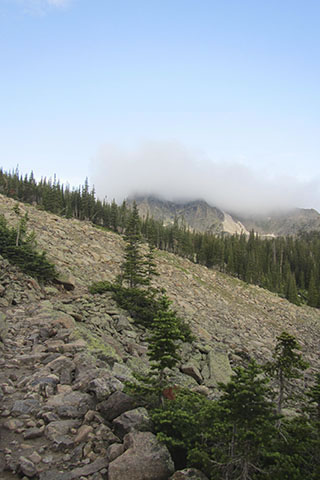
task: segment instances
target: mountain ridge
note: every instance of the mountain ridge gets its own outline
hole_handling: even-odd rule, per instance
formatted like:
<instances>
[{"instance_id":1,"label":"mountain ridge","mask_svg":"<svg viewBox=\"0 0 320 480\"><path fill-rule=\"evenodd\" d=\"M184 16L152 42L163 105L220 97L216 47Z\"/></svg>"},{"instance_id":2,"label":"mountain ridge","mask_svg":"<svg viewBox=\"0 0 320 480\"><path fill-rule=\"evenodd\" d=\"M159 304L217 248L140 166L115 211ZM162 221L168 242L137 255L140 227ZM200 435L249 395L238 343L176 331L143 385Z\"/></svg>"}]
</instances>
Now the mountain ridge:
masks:
<instances>
[{"instance_id":1,"label":"mountain ridge","mask_svg":"<svg viewBox=\"0 0 320 480\"><path fill-rule=\"evenodd\" d=\"M251 229L263 236L278 236L295 235L302 232L320 231L320 214L314 209L291 208L285 211L281 211L265 214L245 215L241 215L231 212L227 212L214 206L210 206L205 200L196 200L184 202L175 202L161 199L154 196L136 196L129 199L130 204L134 199L137 204L140 214L144 218L148 215L157 220L163 221L164 225L174 224L175 217L180 224L185 224L187 228L203 233L207 232L216 234L225 233L233 234L235 233L248 235Z\"/></svg>"}]
</instances>

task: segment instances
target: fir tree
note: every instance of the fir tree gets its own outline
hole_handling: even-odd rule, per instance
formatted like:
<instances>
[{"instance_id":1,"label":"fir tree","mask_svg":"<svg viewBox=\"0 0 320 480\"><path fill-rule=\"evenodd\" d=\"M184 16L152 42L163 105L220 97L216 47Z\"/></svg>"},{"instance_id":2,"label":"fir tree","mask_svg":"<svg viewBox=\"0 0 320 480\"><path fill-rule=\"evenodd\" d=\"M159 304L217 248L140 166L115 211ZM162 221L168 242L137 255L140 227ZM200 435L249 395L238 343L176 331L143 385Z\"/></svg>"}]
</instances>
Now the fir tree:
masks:
<instances>
[{"instance_id":1,"label":"fir tree","mask_svg":"<svg viewBox=\"0 0 320 480\"><path fill-rule=\"evenodd\" d=\"M277 413L281 415L283 406L285 399L285 394L290 388L290 380L293 379L300 378L303 372L308 366L307 362L304 361L298 350L300 350L300 346L295 337L283 331L280 336L277 337L277 342L273 356L273 361L266 364L266 371L275 377L278 388Z\"/></svg>"},{"instance_id":2,"label":"fir tree","mask_svg":"<svg viewBox=\"0 0 320 480\"><path fill-rule=\"evenodd\" d=\"M122 272L121 279L127 282L129 288L135 288L144 285L148 285L150 281L146 273L144 256L141 253L141 240L142 242L140 227L140 220L137 206L134 201L125 235L125 240L126 244L125 248L124 261L122 265Z\"/></svg>"}]
</instances>

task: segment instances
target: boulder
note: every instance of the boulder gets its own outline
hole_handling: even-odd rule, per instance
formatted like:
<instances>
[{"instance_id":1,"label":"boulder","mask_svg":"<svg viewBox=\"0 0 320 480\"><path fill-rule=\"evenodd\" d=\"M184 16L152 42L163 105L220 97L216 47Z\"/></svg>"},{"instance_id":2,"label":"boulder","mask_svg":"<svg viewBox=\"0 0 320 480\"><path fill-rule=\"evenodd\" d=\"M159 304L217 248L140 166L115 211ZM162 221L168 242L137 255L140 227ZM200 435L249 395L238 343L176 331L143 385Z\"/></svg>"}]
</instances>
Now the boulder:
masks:
<instances>
[{"instance_id":1,"label":"boulder","mask_svg":"<svg viewBox=\"0 0 320 480\"><path fill-rule=\"evenodd\" d=\"M127 450L109 464L109 473L108 480L121 480L125 479L136 480L167 480L170 475L174 472L174 465L167 448L157 440L156 436L150 432L133 432L126 435L124 441L124 448Z\"/></svg>"},{"instance_id":2,"label":"boulder","mask_svg":"<svg viewBox=\"0 0 320 480\"><path fill-rule=\"evenodd\" d=\"M144 407L140 407L135 409L125 412L115 419L114 419L113 423L115 432L119 437L119 438L123 438L126 434L134 430L143 431L150 431L152 428L152 422L147 411Z\"/></svg>"},{"instance_id":3,"label":"boulder","mask_svg":"<svg viewBox=\"0 0 320 480\"><path fill-rule=\"evenodd\" d=\"M75 278L68 272L59 272L56 278L55 277L55 282L61 285L63 285L64 289L69 291L74 290L76 285Z\"/></svg>"},{"instance_id":4,"label":"boulder","mask_svg":"<svg viewBox=\"0 0 320 480\"><path fill-rule=\"evenodd\" d=\"M40 406L39 402L37 400L33 399L29 398L31 399L22 400L18 400L14 402L13 407L11 413L12 415L17 416L25 414L31 414L39 410Z\"/></svg>"},{"instance_id":5,"label":"boulder","mask_svg":"<svg viewBox=\"0 0 320 480\"><path fill-rule=\"evenodd\" d=\"M190 363L181 366L181 371L186 375L188 375L195 379L199 384L201 384L203 380L202 376L198 368L194 365Z\"/></svg>"},{"instance_id":6,"label":"boulder","mask_svg":"<svg viewBox=\"0 0 320 480\"><path fill-rule=\"evenodd\" d=\"M192 468L188 468L183 470L177 471L174 474L169 480L208 480L208 478L200 471L196 469Z\"/></svg>"},{"instance_id":7,"label":"boulder","mask_svg":"<svg viewBox=\"0 0 320 480\"><path fill-rule=\"evenodd\" d=\"M25 457L21 456L19 459L19 468L23 474L27 476L28 477L33 477L37 472L37 470L33 462Z\"/></svg>"},{"instance_id":8,"label":"boulder","mask_svg":"<svg viewBox=\"0 0 320 480\"><path fill-rule=\"evenodd\" d=\"M123 385L120 381L112 377L108 378L102 377L100 378L96 378L91 381L88 386L88 392L93 392L95 395L98 401L102 401L107 399L111 394L118 390L122 390Z\"/></svg>"},{"instance_id":9,"label":"boulder","mask_svg":"<svg viewBox=\"0 0 320 480\"><path fill-rule=\"evenodd\" d=\"M135 407L135 403L134 399L121 391L117 391L111 394L107 400L102 402L98 405L98 409L107 421L111 421L126 411L131 410Z\"/></svg>"},{"instance_id":10,"label":"boulder","mask_svg":"<svg viewBox=\"0 0 320 480\"><path fill-rule=\"evenodd\" d=\"M94 402L90 395L88 394L77 391L73 391L69 393L63 393L55 395L49 398L47 403L47 407L52 407L60 417L65 418L79 418L85 415L87 411L94 407Z\"/></svg>"},{"instance_id":11,"label":"boulder","mask_svg":"<svg viewBox=\"0 0 320 480\"><path fill-rule=\"evenodd\" d=\"M209 373L209 381L205 383L209 386L217 387L219 382L225 383L229 382L233 373L230 365L228 356L226 352L217 351L211 350L207 357L208 361Z\"/></svg>"},{"instance_id":12,"label":"boulder","mask_svg":"<svg viewBox=\"0 0 320 480\"><path fill-rule=\"evenodd\" d=\"M8 332L8 327L5 314L1 312L0 313L0 341L4 342Z\"/></svg>"}]
</instances>

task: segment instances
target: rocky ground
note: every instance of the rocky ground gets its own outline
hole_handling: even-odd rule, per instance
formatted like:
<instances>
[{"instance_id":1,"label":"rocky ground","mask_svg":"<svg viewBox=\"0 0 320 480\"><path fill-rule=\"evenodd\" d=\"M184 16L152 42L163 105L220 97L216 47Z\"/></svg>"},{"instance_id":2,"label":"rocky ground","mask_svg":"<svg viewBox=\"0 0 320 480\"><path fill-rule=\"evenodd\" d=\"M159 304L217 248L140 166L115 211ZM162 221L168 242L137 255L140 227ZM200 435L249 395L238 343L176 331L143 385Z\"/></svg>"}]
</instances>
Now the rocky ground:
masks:
<instances>
[{"instance_id":1,"label":"rocky ground","mask_svg":"<svg viewBox=\"0 0 320 480\"><path fill-rule=\"evenodd\" d=\"M0 478L6 480L24 477L44 480L95 479L167 480L174 471L167 449L156 442L146 410L123 393L124 382L133 378L133 371L148 375L146 332L136 326L126 312L119 310L108 295L89 295L87 287L92 281L104 279L113 280L122 261L122 241L119 235L98 229L84 222L68 220L40 211L33 207L21 205L21 209L28 212L30 229L35 228L39 249L45 249L60 271L63 284L44 288L0 258L0 348ZM217 382L228 380L232 367L251 357L264 362L271 357L277 335L285 330L296 336L311 367L306 373L306 382L319 367L320 311L307 307L297 307L263 289L248 285L165 252L157 252L157 261L160 274L156 284L165 287L176 308L189 322L198 340L191 346L183 346L182 362L175 371L174 382L215 397ZM13 200L0 196L0 210L14 225ZM199 472L175 473L174 479L201 479Z\"/></svg>"}]
</instances>

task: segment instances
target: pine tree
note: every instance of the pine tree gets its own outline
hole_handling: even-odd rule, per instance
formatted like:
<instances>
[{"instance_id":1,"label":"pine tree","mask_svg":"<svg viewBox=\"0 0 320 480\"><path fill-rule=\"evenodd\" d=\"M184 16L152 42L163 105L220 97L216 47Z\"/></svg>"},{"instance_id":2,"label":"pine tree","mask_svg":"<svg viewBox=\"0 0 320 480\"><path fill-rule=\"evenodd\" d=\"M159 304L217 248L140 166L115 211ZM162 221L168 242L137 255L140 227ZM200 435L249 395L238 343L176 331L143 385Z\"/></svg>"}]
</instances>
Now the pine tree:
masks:
<instances>
[{"instance_id":1,"label":"pine tree","mask_svg":"<svg viewBox=\"0 0 320 480\"><path fill-rule=\"evenodd\" d=\"M308 294L308 305L312 307L317 307L319 303L319 292L317 288L316 283L314 271L312 271L309 283Z\"/></svg>"},{"instance_id":2,"label":"pine tree","mask_svg":"<svg viewBox=\"0 0 320 480\"><path fill-rule=\"evenodd\" d=\"M144 285L148 285L150 281L147 275L145 267L145 261L143 256L141 253L141 241L140 220L137 206L134 201L125 235L125 240L126 244L125 248L124 261L122 265L122 272L121 279L127 282L129 288L135 288Z\"/></svg>"},{"instance_id":3,"label":"pine tree","mask_svg":"<svg viewBox=\"0 0 320 480\"><path fill-rule=\"evenodd\" d=\"M262 368L252 361L246 368L239 367L235 369L235 374L227 385L220 385L223 393L218 403L221 409L221 421L229 425L229 432L228 449L223 451L219 445L219 437L216 438L216 446L213 450L216 462L224 463L225 478L247 480L254 478L256 473L262 471L263 457L270 444L275 431L274 422L275 418L273 405L268 398L268 380L262 373Z\"/></svg>"},{"instance_id":4,"label":"pine tree","mask_svg":"<svg viewBox=\"0 0 320 480\"><path fill-rule=\"evenodd\" d=\"M177 342L185 340L185 336L181 330L180 323L174 311L169 309L170 303L171 303L165 295L161 299L161 307L157 315L154 319L151 326L151 334L149 338L148 356L151 362L151 369L156 372L160 386L163 386L166 378L165 369L172 369L180 359L178 351L179 349Z\"/></svg>"},{"instance_id":5,"label":"pine tree","mask_svg":"<svg viewBox=\"0 0 320 480\"><path fill-rule=\"evenodd\" d=\"M301 348L295 337L283 331L280 336L277 337L277 342L273 356L273 361L266 364L266 371L275 377L278 388L277 412L280 416L285 399L285 394L290 388L290 380L293 379L300 378L304 370L308 367L308 363L304 361L300 353L298 352Z\"/></svg>"}]
</instances>

